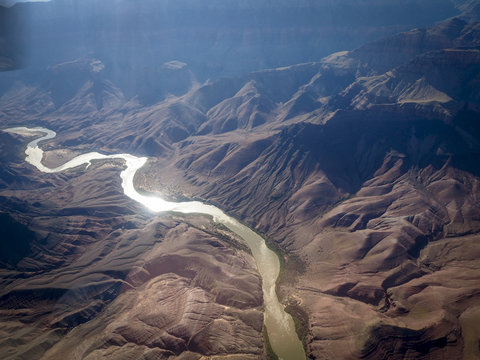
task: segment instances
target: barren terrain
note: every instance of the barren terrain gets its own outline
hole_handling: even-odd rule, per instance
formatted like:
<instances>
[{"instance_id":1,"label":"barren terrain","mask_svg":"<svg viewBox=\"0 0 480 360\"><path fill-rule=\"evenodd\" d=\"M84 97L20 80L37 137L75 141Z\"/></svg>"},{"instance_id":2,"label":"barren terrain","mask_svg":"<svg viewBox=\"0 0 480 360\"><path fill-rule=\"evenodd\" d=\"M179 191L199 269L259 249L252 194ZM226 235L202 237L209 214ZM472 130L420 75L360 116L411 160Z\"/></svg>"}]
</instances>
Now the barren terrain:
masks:
<instances>
[{"instance_id":1,"label":"barren terrain","mask_svg":"<svg viewBox=\"0 0 480 360\"><path fill-rule=\"evenodd\" d=\"M424 29L414 29L310 62L199 83L190 79L188 66L174 62L165 65L169 75L185 80L178 92L145 100L142 96L129 96L110 74L107 63L86 57L48 67L41 79L14 78L0 95L0 126L41 125L55 130L59 136L43 144L46 165L55 166L82 152L99 151L109 154L126 152L150 157L135 179L136 188L172 199L198 199L217 206L262 234L281 257L282 271L277 290L288 311L292 313L309 359L475 359L479 357L480 311L480 122L480 27L475 14L475 1L458 3L463 14ZM6 239L0 245L0 353L4 359L110 358L259 359L270 356L264 337L261 282L251 255L242 241L202 216L154 215L122 195L118 173L124 167L121 161L96 162L86 170L80 167L60 174L43 174L23 162L27 138L0 132L0 223ZM64 74L75 80L64 84Z\"/></svg>"}]
</instances>

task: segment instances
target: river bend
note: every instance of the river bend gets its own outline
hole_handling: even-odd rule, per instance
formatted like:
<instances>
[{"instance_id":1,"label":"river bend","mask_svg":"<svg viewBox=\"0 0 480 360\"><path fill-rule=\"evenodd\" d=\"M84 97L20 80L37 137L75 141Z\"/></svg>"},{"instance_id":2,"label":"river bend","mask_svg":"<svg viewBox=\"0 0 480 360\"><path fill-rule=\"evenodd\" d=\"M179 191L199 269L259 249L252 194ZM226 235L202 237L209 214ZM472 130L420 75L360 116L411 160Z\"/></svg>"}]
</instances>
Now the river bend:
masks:
<instances>
[{"instance_id":1,"label":"river bend","mask_svg":"<svg viewBox=\"0 0 480 360\"><path fill-rule=\"evenodd\" d=\"M262 285L265 308L264 321L272 348L279 358L285 360L305 360L305 353L296 333L292 317L285 311L277 296L275 289L280 267L278 256L266 246L264 239L252 230L226 214L215 206L205 204L198 201L180 202L173 202L167 201L157 196L141 194L135 190L133 181L136 173L147 161L147 157L138 157L128 154L105 155L97 152L92 152L80 155L62 165L55 168L48 168L42 164L43 151L38 144L43 141L55 138L56 132L40 127L31 128L23 127L17 127L3 130L7 132L31 136L38 132L45 135L30 142L25 151L26 161L41 171L47 173L59 172L82 165L90 166L92 160L113 159L124 159L126 167L120 174L124 194L154 212L166 212L171 211L185 213L197 213L211 215L215 222L222 224L245 240L251 250L259 272L262 278Z\"/></svg>"}]
</instances>

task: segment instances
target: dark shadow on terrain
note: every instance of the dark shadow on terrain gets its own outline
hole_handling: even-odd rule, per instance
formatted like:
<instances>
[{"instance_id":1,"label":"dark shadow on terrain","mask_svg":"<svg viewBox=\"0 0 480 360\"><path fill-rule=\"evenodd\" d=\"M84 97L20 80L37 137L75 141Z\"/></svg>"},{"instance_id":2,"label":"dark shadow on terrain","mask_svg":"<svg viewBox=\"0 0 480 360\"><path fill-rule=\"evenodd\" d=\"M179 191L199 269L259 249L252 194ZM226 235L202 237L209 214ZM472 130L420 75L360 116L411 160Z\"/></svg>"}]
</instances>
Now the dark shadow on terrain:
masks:
<instances>
[{"instance_id":1,"label":"dark shadow on terrain","mask_svg":"<svg viewBox=\"0 0 480 360\"><path fill-rule=\"evenodd\" d=\"M451 344L456 342L456 338L453 334L446 332L445 334L444 324L439 324L438 329L427 328L422 330L416 330L388 325L379 325L374 327L371 332L371 336L364 346L361 359L378 359L381 353L384 358L395 359L402 359L408 354L408 358L413 358L422 357L434 351L434 349L443 348ZM395 353L392 353L391 348L392 343L395 344Z\"/></svg>"},{"instance_id":2,"label":"dark shadow on terrain","mask_svg":"<svg viewBox=\"0 0 480 360\"><path fill-rule=\"evenodd\" d=\"M30 245L35 239L35 234L22 224L16 221L7 213L0 213L0 228L2 233L0 237L0 264L5 263L9 265L16 265L19 261L30 253Z\"/></svg>"},{"instance_id":3,"label":"dark shadow on terrain","mask_svg":"<svg viewBox=\"0 0 480 360\"><path fill-rule=\"evenodd\" d=\"M393 152L405 158L405 165L409 168L423 168L431 165L438 170L448 161L456 168L470 172L476 176L480 176L480 167L478 161L480 154L480 129L479 114L472 112L461 112L448 124L440 120L431 120L408 117L404 114L383 112L355 111L344 111L339 113L325 125L305 124L296 124L286 129L279 135L281 143L293 142L295 148L311 157L327 175L334 185L350 193L356 193L364 182L373 176L382 164L386 155Z\"/></svg>"}]
</instances>

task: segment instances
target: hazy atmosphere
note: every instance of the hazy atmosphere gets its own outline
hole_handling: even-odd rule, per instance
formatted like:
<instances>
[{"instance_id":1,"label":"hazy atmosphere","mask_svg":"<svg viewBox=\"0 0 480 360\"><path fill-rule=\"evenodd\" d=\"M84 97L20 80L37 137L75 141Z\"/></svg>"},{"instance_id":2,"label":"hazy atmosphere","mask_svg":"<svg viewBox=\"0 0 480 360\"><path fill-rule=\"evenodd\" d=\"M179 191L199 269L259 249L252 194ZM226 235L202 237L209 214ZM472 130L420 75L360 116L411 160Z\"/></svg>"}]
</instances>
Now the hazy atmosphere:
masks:
<instances>
[{"instance_id":1,"label":"hazy atmosphere","mask_svg":"<svg viewBox=\"0 0 480 360\"><path fill-rule=\"evenodd\" d=\"M175 0L80 0L22 1L0 0L0 291L0 359L177 359L182 360L435 359L480 359L480 0Z\"/></svg>"}]
</instances>

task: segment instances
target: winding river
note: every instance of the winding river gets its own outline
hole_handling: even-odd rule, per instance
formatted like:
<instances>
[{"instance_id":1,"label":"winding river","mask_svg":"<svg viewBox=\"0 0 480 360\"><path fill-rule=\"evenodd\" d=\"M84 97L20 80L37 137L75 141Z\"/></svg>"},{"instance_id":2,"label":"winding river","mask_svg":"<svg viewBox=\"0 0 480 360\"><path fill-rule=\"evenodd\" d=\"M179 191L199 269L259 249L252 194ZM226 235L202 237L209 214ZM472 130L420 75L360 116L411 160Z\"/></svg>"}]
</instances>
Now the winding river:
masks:
<instances>
[{"instance_id":1,"label":"winding river","mask_svg":"<svg viewBox=\"0 0 480 360\"><path fill-rule=\"evenodd\" d=\"M48 129L40 127L31 128L21 127L17 127L3 130L7 132L25 135L33 135L37 133L46 134L29 143L25 152L26 156L26 161L44 173L55 173L85 164L88 168L92 160L113 159L123 159L127 167L120 173L124 194L154 212L163 212L172 211L184 213L198 213L210 215L215 222L222 224L245 240L251 250L259 272L262 278L262 285L265 308L264 321L272 348L279 358L285 360L305 360L305 354L302 344L298 338L292 317L286 313L276 294L275 287L280 268L279 260L276 254L266 246L264 239L256 233L233 218L227 215L215 206L204 204L198 201L184 202L169 202L159 197L140 194L135 190L133 181L135 174L147 161L147 157L138 157L128 154L105 155L97 152L92 152L80 155L62 165L55 168L48 168L42 164L43 150L37 145L42 141L54 138L56 133Z\"/></svg>"}]
</instances>

